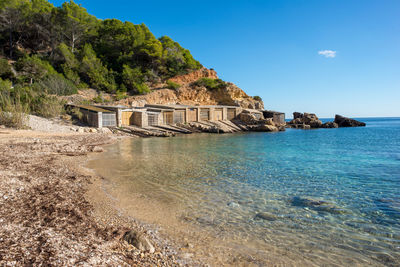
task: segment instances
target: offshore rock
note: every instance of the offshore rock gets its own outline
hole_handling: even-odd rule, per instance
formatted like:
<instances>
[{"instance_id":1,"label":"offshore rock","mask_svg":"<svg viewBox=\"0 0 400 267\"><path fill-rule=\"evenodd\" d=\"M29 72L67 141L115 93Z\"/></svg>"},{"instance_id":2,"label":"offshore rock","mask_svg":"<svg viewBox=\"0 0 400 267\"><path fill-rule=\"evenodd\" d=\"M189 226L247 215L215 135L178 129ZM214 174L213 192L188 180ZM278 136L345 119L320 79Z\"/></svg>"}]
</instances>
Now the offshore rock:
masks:
<instances>
[{"instance_id":1,"label":"offshore rock","mask_svg":"<svg viewBox=\"0 0 400 267\"><path fill-rule=\"evenodd\" d=\"M291 120L288 124L289 127L296 128L300 128L304 129L311 128L321 128L323 124L316 115L317 114L311 113L306 113L294 112L293 115L293 120ZM308 125L308 128L307 126L303 125Z\"/></svg>"},{"instance_id":2,"label":"offshore rock","mask_svg":"<svg viewBox=\"0 0 400 267\"><path fill-rule=\"evenodd\" d=\"M363 122L358 121L356 120L341 116L342 115L335 115L335 118L334 122L338 124L339 127L356 127L365 126L367 125Z\"/></svg>"}]
</instances>

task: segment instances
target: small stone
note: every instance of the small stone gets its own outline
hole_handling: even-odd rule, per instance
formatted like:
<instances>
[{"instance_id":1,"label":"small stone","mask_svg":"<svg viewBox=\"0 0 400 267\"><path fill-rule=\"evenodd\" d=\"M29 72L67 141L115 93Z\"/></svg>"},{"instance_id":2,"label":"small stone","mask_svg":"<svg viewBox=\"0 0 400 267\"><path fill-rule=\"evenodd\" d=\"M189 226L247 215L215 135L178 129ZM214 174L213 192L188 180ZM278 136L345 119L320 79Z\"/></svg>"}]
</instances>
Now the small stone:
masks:
<instances>
[{"instance_id":1,"label":"small stone","mask_svg":"<svg viewBox=\"0 0 400 267\"><path fill-rule=\"evenodd\" d=\"M241 206L237 203L232 201L233 202L230 202L227 204L229 207L236 208Z\"/></svg>"},{"instance_id":2,"label":"small stone","mask_svg":"<svg viewBox=\"0 0 400 267\"><path fill-rule=\"evenodd\" d=\"M102 147L96 146L92 148L92 152L99 152L97 153L102 152L105 150L102 148Z\"/></svg>"},{"instance_id":3,"label":"small stone","mask_svg":"<svg viewBox=\"0 0 400 267\"><path fill-rule=\"evenodd\" d=\"M275 215L265 212L260 212L255 215L255 219L260 219L264 220L273 221L277 220L277 217Z\"/></svg>"}]
</instances>

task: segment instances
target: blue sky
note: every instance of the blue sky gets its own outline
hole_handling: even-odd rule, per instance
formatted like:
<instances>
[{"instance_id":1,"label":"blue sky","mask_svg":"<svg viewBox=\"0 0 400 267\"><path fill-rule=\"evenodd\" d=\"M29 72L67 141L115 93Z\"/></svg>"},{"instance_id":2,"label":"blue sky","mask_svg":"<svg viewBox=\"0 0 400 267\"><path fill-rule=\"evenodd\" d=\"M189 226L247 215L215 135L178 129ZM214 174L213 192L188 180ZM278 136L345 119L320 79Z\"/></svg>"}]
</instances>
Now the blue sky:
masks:
<instances>
[{"instance_id":1,"label":"blue sky","mask_svg":"<svg viewBox=\"0 0 400 267\"><path fill-rule=\"evenodd\" d=\"M375 116L400 116L400 0L303 0L283 1L273 0L187 1L150 1L116 0L112 1L96 0L75 0L98 18L114 18L135 23L145 23L157 37L168 35L190 51L204 66L215 69L222 79L235 83L251 96L258 95L262 97L266 108L282 111L290 118L293 111L314 112L320 117L333 117L336 113L352 117ZM59 7L63 1L53 0L52 3ZM325 50L329 52L317 53Z\"/></svg>"}]
</instances>

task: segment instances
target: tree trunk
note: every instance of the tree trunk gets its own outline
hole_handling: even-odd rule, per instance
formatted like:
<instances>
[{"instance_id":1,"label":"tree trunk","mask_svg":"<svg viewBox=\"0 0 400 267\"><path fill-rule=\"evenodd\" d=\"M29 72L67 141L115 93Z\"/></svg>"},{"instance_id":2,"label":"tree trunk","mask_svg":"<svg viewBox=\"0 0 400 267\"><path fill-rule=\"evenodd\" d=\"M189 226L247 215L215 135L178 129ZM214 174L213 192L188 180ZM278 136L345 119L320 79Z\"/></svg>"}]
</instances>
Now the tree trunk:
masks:
<instances>
[{"instance_id":1,"label":"tree trunk","mask_svg":"<svg viewBox=\"0 0 400 267\"><path fill-rule=\"evenodd\" d=\"M9 32L9 38L10 52L9 50L10 59L12 59L13 53L13 45L12 30L11 21L8 23L10 23Z\"/></svg>"}]
</instances>

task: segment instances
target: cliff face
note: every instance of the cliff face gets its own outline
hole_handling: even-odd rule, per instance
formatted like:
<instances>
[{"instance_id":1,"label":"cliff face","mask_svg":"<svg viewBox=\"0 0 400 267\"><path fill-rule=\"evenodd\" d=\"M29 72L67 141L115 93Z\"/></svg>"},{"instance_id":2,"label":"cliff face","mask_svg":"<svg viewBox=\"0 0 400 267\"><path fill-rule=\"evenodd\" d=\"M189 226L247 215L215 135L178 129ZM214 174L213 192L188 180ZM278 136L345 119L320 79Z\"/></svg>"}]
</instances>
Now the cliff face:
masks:
<instances>
[{"instance_id":1,"label":"cliff face","mask_svg":"<svg viewBox=\"0 0 400 267\"><path fill-rule=\"evenodd\" d=\"M244 108L260 109L264 108L262 101L258 101L249 96L241 89L232 83L227 84L226 88L214 90L210 90L203 86L197 86L192 83L201 78L209 78L216 79L218 78L217 73L213 70L203 68L188 74L174 77L169 80L182 85L179 89L175 90L167 89L165 84L157 86L159 88L154 88L149 94L129 97L118 102L120 104L138 106L142 106L147 103L150 104L175 104L198 105L238 105Z\"/></svg>"}]
</instances>

